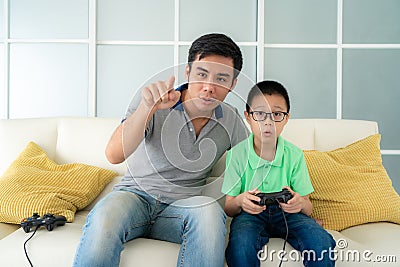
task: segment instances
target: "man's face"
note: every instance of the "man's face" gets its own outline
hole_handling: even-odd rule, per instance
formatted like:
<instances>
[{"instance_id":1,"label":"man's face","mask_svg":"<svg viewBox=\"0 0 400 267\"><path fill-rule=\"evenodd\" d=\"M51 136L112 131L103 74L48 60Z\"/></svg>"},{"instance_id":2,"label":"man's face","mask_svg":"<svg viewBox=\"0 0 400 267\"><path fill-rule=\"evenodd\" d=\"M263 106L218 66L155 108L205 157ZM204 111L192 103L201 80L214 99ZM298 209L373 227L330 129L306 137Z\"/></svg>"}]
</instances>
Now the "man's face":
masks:
<instances>
[{"instance_id":1,"label":"man's face","mask_svg":"<svg viewBox=\"0 0 400 267\"><path fill-rule=\"evenodd\" d=\"M232 58L216 55L210 55L198 60L199 55L192 63L191 69L189 71L189 66L186 67L186 77L189 83L187 92L184 101L190 100L190 106L197 108L200 111L210 111L217 107L225 98L229 92L233 89L236 84L236 79L234 79L234 64Z\"/></svg>"}]
</instances>

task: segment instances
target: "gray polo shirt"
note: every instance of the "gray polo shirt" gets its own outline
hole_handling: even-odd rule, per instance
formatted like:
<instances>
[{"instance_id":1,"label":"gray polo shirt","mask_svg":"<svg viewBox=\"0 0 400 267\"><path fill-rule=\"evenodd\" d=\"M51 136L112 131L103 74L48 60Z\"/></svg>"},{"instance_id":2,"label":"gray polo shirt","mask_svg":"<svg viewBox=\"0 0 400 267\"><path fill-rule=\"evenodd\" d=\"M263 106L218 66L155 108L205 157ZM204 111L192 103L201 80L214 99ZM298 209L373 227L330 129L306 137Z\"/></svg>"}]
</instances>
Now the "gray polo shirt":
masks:
<instances>
[{"instance_id":1,"label":"gray polo shirt","mask_svg":"<svg viewBox=\"0 0 400 267\"><path fill-rule=\"evenodd\" d=\"M225 152L248 136L248 132L237 109L223 102L215 109L211 118L201 131L197 138L192 124L183 106L179 100L176 105L170 109L156 111L149 123L143 140L136 150L126 161L128 168L124 178L113 188L117 190L129 187L129 188L142 191L168 202L199 195L214 165ZM140 100L140 94L137 99L133 100L125 117L130 116L136 109ZM181 91L187 89L187 83L175 89ZM123 136L124 139L130 136Z\"/></svg>"}]
</instances>

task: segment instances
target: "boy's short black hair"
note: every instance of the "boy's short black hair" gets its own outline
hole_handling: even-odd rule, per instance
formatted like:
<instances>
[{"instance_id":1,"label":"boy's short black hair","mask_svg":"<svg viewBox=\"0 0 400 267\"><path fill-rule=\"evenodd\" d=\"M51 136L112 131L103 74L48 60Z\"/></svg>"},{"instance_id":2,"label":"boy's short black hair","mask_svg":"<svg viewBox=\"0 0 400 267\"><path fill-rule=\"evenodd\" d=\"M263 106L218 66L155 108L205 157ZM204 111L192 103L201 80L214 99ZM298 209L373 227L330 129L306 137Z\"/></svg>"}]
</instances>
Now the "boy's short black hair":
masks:
<instances>
[{"instance_id":1,"label":"boy's short black hair","mask_svg":"<svg viewBox=\"0 0 400 267\"><path fill-rule=\"evenodd\" d=\"M195 59L198 54L199 56L199 60L209 55L218 55L233 58L234 67L234 78L237 78L242 68L243 63L243 59L241 51L237 44L233 40L227 36L223 34L217 33L210 33L202 36L194 40L189 50L188 60L189 68L191 68L191 64Z\"/></svg>"},{"instance_id":2,"label":"boy's short black hair","mask_svg":"<svg viewBox=\"0 0 400 267\"><path fill-rule=\"evenodd\" d=\"M290 108L290 102L288 93L286 89L283 85L276 81L269 80L265 80L265 81L260 82L253 86L250 90L248 94L248 96L246 104L246 111L250 113L250 106L255 96L261 95L281 95L285 100L287 107L287 111L289 114Z\"/></svg>"}]
</instances>

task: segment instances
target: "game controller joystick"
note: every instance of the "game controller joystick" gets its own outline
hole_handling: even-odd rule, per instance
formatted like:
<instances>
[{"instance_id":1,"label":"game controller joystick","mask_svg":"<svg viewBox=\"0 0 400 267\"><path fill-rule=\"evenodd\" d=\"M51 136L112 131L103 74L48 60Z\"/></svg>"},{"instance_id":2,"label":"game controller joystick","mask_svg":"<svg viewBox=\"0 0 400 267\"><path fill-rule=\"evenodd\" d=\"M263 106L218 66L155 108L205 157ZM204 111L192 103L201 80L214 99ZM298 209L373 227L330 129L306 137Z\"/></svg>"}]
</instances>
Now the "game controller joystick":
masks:
<instances>
[{"instance_id":1,"label":"game controller joystick","mask_svg":"<svg viewBox=\"0 0 400 267\"><path fill-rule=\"evenodd\" d=\"M61 226L65 225L66 221L66 217L62 216L63 215L56 216L52 214L46 214L42 217L40 217L38 213L34 213L31 217L26 218L21 221L21 226L26 233L29 233L32 227L36 227L45 226L48 231L52 231L56 226Z\"/></svg>"},{"instance_id":2,"label":"game controller joystick","mask_svg":"<svg viewBox=\"0 0 400 267\"><path fill-rule=\"evenodd\" d=\"M283 190L279 192L269 193L259 193L254 196L256 196L260 198L260 202L252 201L256 204L261 206L268 205L276 205L280 203L287 203L293 196L288 189L284 188Z\"/></svg>"}]
</instances>

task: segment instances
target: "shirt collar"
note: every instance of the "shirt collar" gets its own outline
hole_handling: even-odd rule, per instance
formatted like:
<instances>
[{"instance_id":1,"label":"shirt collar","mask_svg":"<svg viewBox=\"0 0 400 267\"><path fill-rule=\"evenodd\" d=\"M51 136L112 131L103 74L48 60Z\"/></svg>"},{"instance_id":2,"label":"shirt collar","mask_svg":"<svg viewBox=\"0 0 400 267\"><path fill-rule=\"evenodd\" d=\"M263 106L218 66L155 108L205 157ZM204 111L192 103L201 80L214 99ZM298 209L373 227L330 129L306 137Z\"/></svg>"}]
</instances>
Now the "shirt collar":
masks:
<instances>
[{"instance_id":1,"label":"shirt collar","mask_svg":"<svg viewBox=\"0 0 400 267\"><path fill-rule=\"evenodd\" d=\"M221 105L218 105L214 110L214 114L217 120L223 117L223 111ZM179 99L178 101L172 108L176 110L183 111L184 111L184 109L182 103L182 99ZM188 89L188 83L184 83L186 84L183 84L174 90L181 92L187 89Z\"/></svg>"},{"instance_id":2,"label":"shirt collar","mask_svg":"<svg viewBox=\"0 0 400 267\"><path fill-rule=\"evenodd\" d=\"M262 167L268 167L272 165L276 167L280 167L282 165L282 161L284 148L284 144L285 140L280 136L278 136L277 143L277 148L274 160L271 162L267 160L260 158L256 153L254 149L254 135L255 134L251 133L248 139L249 152L248 159L249 164L252 169L256 169Z\"/></svg>"}]
</instances>

